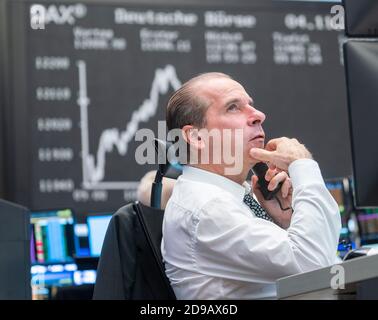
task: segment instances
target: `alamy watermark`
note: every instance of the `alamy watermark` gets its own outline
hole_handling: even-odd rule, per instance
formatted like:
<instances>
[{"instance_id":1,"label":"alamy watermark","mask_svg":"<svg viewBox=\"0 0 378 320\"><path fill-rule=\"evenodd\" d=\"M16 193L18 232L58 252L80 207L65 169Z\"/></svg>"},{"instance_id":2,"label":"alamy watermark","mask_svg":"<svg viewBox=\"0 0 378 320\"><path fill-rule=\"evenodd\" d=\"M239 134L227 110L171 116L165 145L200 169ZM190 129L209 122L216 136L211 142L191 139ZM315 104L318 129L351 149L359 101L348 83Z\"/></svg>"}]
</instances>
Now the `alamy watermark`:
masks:
<instances>
[{"instance_id":1,"label":"alamy watermark","mask_svg":"<svg viewBox=\"0 0 378 320\"><path fill-rule=\"evenodd\" d=\"M158 140L167 141L171 144L168 148L168 152L156 152L155 141L155 133L150 129L146 128L140 129L136 132L135 141L143 142L137 148L135 154L135 159L137 163L141 165L150 164L166 164L167 161L171 163L190 164L194 165L199 164L222 164L224 167L224 175L237 175L242 172L245 155L245 145L243 129L217 129L207 130L206 128L198 129L192 129L191 134L197 142L197 147L190 148L184 137L182 129L174 129L167 132L166 121L158 121Z\"/></svg>"},{"instance_id":2,"label":"alamy watermark","mask_svg":"<svg viewBox=\"0 0 378 320\"><path fill-rule=\"evenodd\" d=\"M332 15L330 22L331 28L335 30L343 30L345 27L345 11L343 6L341 5L333 5L331 8L330 12Z\"/></svg>"},{"instance_id":3,"label":"alamy watermark","mask_svg":"<svg viewBox=\"0 0 378 320\"><path fill-rule=\"evenodd\" d=\"M335 290L344 289L345 289L345 270L343 266L339 264L338 264L331 266L330 273L335 275L332 278L331 276L330 287Z\"/></svg>"},{"instance_id":4,"label":"alamy watermark","mask_svg":"<svg viewBox=\"0 0 378 320\"><path fill-rule=\"evenodd\" d=\"M87 13L87 8L84 4L62 5L50 5L34 4L30 6L30 25L33 30L45 29L47 24L52 23L59 25L69 24L72 25L77 21L75 20L85 17Z\"/></svg>"}]
</instances>

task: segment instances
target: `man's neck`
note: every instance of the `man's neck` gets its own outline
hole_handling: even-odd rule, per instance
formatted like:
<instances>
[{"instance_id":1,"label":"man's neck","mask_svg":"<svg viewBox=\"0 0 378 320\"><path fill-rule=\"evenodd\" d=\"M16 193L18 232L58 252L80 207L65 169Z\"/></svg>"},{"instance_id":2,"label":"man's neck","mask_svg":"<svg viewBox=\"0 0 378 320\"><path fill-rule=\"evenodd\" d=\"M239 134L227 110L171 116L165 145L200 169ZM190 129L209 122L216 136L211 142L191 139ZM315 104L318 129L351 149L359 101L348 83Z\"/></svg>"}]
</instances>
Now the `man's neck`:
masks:
<instances>
[{"instance_id":1,"label":"man's neck","mask_svg":"<svg viewBox=\"0 0 378 320\"><path fill-rule=\"evenodd\" d=\"M207 164L209 165L203 164L198 164L196 165L190 165L193 167L208 171L222 176L231 180L241 185L245 182L247 176L250 169L248 167L244 169L244 167L241 173L237 175L227 175L225 174L226 170L225 166L221 165L217 165Z\"/></svg>"}]
</instances>

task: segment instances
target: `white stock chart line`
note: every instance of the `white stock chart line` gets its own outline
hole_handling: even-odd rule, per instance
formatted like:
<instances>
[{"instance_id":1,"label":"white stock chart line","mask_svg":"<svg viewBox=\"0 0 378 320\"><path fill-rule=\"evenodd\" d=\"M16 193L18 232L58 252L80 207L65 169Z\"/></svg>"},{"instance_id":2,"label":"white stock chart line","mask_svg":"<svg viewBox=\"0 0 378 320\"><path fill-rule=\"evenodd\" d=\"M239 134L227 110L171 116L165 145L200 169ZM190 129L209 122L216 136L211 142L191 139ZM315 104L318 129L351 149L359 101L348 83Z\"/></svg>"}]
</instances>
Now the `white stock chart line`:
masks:
<instances>
[{"instance_id":1,"label":"white stock chart line","mask_svg":"<svg viewBox=\"0 0 378 320\"><path fill-rule=\"evenodd\" d=\"M116 181L105 181L106 154L114 151L114 146L122 157L127 154L129 144L133 139L139 127L140 123L146 122L156 114L159 104L159 99L161 95L167 94L170 88L176 90L182 85L177 76L174 66L168 65L160 69L156 69L149 96L132 114L131 118L126 124L125 130L120 130L116 128L105 129L100 136L96 155L90 153L89 146L89 137L88 108L90 101L87 90L87 79L86 62L78 59L77 63L79 79L79 90L77 103L80 108L80 113L82 160L83 188L88 189L126 189L135 187L138 182Z\"/></svg>"}]
</instances>

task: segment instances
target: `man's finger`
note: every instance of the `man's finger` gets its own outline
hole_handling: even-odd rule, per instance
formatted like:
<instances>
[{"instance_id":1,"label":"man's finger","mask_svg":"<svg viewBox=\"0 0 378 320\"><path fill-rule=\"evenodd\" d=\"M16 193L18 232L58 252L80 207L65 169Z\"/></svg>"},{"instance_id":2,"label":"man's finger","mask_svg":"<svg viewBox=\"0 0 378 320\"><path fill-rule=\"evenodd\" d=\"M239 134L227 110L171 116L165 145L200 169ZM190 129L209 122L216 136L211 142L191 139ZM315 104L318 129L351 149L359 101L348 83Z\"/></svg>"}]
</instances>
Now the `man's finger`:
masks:
<instances>
[{"instance_id":1,"label":"man's finger","mask_svg":"<svg viewBox=\"0 0 378 320\"><path fill-rule=\"evenodd\" d=\"M278 173L277 170L269 168L266 172L265 176L265 180L269 181Z\"/></svg>"},{"instance_id":2,"label":"man's finger","mask_svg":"<svg viewBox=\"0 0 378 320\"><path fill-rule=\"evenodd\" d=\"M288 176L285 172L281 172L277 174L270 180L270 182L268 186L268 190L273 191L271 190L275 190L279 183L285 181L288 177Z\"/></svg>"},{"instance_id":3,"label":"man's finger","mask_svg":"<svg viewBox=\"0 0 378 320\"><path fill-rule=\"evenodd\" d=\"M291 183L290 178L287 178L284 182L281 189L281 193L283 198L286 198L289 194L291 187Z\"/></svg>"},{"instance_id":4,"label":"man's finger","mask_svg":"<svg viewBox=\"0 0 378 320\"><path fill-rule=\"evenodd\" d=\"M249 153L251 157L257 160L267 162L272 160L274 156L274 152L263 150L265 149L256 148L252 148Z\"/></svg>"},{"instance_id":5,"label":"man's finger","mask_svg":"<svg viewBox=\"0 0 378 320\"><path fill-rule=\"evenodd\" d=\"M277 149L277 145L283 141L283 140L288 139L285 137L280 137L282 138L277 138L269 140L266 144L265 146L265 150L271 151L275 151Z\"/></svg>"}]
</instances>

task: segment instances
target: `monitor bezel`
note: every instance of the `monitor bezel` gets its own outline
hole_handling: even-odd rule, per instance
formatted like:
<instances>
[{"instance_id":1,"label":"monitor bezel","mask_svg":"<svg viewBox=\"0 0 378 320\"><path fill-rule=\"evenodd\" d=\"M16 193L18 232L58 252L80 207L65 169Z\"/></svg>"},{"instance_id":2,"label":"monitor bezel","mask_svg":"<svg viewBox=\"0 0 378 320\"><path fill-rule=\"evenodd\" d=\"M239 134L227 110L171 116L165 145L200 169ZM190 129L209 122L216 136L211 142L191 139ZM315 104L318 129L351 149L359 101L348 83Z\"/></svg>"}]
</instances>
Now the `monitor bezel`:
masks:
<instances>
[{"instance_id":1,"label":"monitor bezel","mask_svg":"<svg viewBox=\"0 0 378 320\"><path fill-rule=\"evenodd\" d=\"M351 29L350 31L348 20L348 13L347 15L348 9L348 4L347 4L349 0L342 0L342 5L344 8L344 24L345 34L347 37L362 38L366 40L366 39L373 38L378 38L378 28L376 34L372 34L362 33L364 34L358 33L353 33Z\"/></svg>"},{"instance_id":2,"label":"monitor bezel","mask_svg":"<svg viewBox=\"0 0 378 320\"><path fill-rule=\"evenodd\" d=\"M345 74L347 101L348 122L349 126L349 139L351 147L352 171L352 178L350 181L350 186L352 191L353 201L353 206L354 210L374 209L378 208L378 201L376 206L364 205L360 203L359 192L358 193L359 188L357 183L356 174L357 170L356 169L355 157L356 153L353 137L354 127L352 123L352 112L351 99L349 87L350 83L349 76L349 62L347 51L347 47L349 43L376 43L378 46L378 39L353 39L346 41L343 45L343 54L344 60Z\"/></svg>"}]
</instances>

